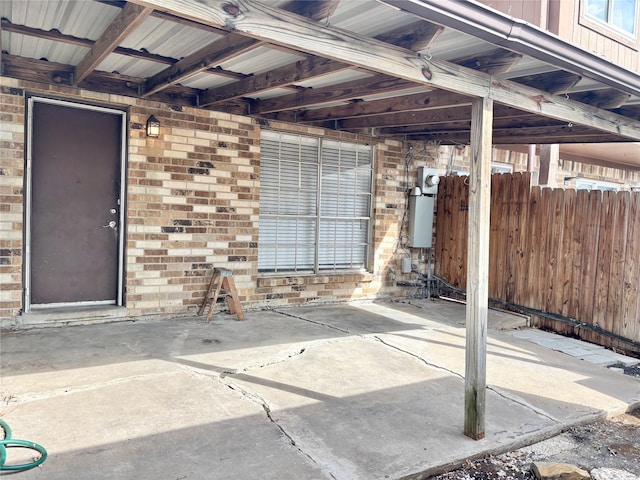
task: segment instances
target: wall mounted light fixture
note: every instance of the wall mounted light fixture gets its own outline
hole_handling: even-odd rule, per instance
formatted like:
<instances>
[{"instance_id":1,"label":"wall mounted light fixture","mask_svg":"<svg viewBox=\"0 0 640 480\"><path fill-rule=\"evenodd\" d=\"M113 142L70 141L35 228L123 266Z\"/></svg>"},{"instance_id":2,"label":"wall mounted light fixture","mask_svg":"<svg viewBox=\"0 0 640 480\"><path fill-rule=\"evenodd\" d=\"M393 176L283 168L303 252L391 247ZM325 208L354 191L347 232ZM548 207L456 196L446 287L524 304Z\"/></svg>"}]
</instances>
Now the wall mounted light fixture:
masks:
<instances>
[{"instance_id":1,"label":"wall mounted light fixture","mask_svg":"<svg viewBox=\"0 0 640 480\"><path fill-rule=\"evenodd\" d=\"M147 137L158 137L160 132L160 123L155 116L151 115L148 119L146 123L146 131Z\"/></svg>"}]
</instances>

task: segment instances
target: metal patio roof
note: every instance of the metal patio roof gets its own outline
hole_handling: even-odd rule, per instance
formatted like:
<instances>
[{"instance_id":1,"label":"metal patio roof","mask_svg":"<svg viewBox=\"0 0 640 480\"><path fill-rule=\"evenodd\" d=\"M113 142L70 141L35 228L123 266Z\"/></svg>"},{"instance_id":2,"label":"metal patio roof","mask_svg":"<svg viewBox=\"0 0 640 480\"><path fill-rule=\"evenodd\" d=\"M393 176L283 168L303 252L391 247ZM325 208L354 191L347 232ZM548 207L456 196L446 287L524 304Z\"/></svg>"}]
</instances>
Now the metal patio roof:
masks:
<instances>
[{"instance_id":1,"label":"metal patio roof","mask_svg":"<svg viewBox=\"0 0 640 480\"><path fill-rule=\"evenodd\" d=\"M452 93L445 86L413 81L384 64L368 64L339 52L338 56L319 54L324 40L334 34L354 38L354 43L370 41L372 53L387 47L413 54L422 62L459 68L462 73L490 79L491 85L515 85L530 93L533 87L544 103L562 103L564 108L580 112L571 123L563 116L551 118L544 111L534 112L495 100L493 144L640 142L640 75L611 64L530 25L513 23L525 33L518 39L502 38L500 31L516 20L478 3L425 0L276 0L265 3L272 15L283 15L279 25L310 26L317 36L318 49L279 39L280 33L263 25L243 27L242 20L217 23L209 18L198 19L187 12L202 5L192 0L151 1L1 0L0 9L2 20L2 75L10 77L79 87L165 102L248 115L421 142L469 144L472 91L467 98L458 86ZM640 156L630 155L613 162L624 168L640 168ZM598 123L583 120L600 116L627 129L602 129ZM238 0L236 8L242 9L262 11L261 4L252 0ZM236 5L230 2L212 1L211 5Z\"/></svg>"}]
</instances>

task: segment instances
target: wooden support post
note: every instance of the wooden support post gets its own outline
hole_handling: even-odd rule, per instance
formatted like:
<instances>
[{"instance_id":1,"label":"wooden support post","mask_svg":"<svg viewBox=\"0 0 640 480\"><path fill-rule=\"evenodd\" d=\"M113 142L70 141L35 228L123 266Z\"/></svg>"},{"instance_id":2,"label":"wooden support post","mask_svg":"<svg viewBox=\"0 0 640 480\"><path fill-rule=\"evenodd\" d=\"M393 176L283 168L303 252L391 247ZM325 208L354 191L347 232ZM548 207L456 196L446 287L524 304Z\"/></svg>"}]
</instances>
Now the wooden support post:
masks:
<instances>
[{"instance_id":1,"label":"wooden support post","mask_svg":"<svg viewBox=\"0 0 640 480\"><path fill-rule=\"evenodd\" d=\"M545 144L540 146L540 166L539 185L544 185L552 187L557 187L557 177L559 158L559 144Z\"/></svg>"},{"instance_id":2,"label":"wooden support post","mask_svg":"<svg viewBox=\"0 0 640 480\"><path fill-rule=\"evenodd\" d=\"M488 297L490 206L493 101L488 98L475 98L472 105L471 144L472 151L469 196L467 271L466 342L465 377L465 410L464 433L471 438L478 440L485 437L486 358Z\"/></svg>"}]
</instances>

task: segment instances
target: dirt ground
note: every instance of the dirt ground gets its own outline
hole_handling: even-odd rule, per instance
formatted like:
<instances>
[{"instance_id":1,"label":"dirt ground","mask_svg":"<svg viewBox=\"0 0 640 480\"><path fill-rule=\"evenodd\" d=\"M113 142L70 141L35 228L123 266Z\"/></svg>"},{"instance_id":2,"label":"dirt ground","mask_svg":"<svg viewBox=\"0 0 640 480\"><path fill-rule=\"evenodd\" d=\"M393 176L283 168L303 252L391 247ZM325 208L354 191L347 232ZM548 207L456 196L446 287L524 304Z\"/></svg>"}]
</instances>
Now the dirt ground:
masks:
<instances>
[{"instance_id":1,"label":"dirt ground","mask_svg":"<svg viewBox=\"0 0 640 480\"><path fill-rule=\"evenodd\" d=\"M531 480L535 478L530 468L533 461L544 461L573 464L589 472L596 468L611 468L623 470L635 475L640 479L640 408L614 418L572 428L553 438L528 447L496 456L490 456L474 461L468 461L462 468L432 478L438 480ZM624 374L640 377L640 366L624 368Z\"/></svg>"}]
</instances>

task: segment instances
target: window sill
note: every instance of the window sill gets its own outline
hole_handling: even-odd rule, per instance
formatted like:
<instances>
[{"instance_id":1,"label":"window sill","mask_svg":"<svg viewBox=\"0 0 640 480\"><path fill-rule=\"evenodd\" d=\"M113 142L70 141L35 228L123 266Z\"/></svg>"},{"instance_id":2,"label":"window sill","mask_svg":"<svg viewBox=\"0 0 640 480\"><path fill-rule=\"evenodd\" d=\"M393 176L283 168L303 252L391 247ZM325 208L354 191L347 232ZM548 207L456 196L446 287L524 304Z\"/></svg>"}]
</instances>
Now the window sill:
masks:
<instances>
[{"instance_id":1,"label":"window sill","mask_svg":"<svg viewBox=\"0 0 640 480\"><path fill-rule=\"evenodd\" d=\"M373 274L368 272L346 272L344 273L318 274L299 274L262 276L257 279L257 287L274 287L294 285L307 285L331 283L357 283L372 282L374 278Z\"/></svg>"},{"instance_id":2,"label":"window sill","mask_svg":"<svg viewBox=\"0 0 640 480\"><path fill-rule=\"evenodd\" d=\"M608 38L635 51L638 51L640 44L637 34L628 33L628 34L618 30L606 22L591 18L586 13L582 12L579 17L579 24L584 27L589 29L604 37Z\"/></svg>"}]
</instances>

